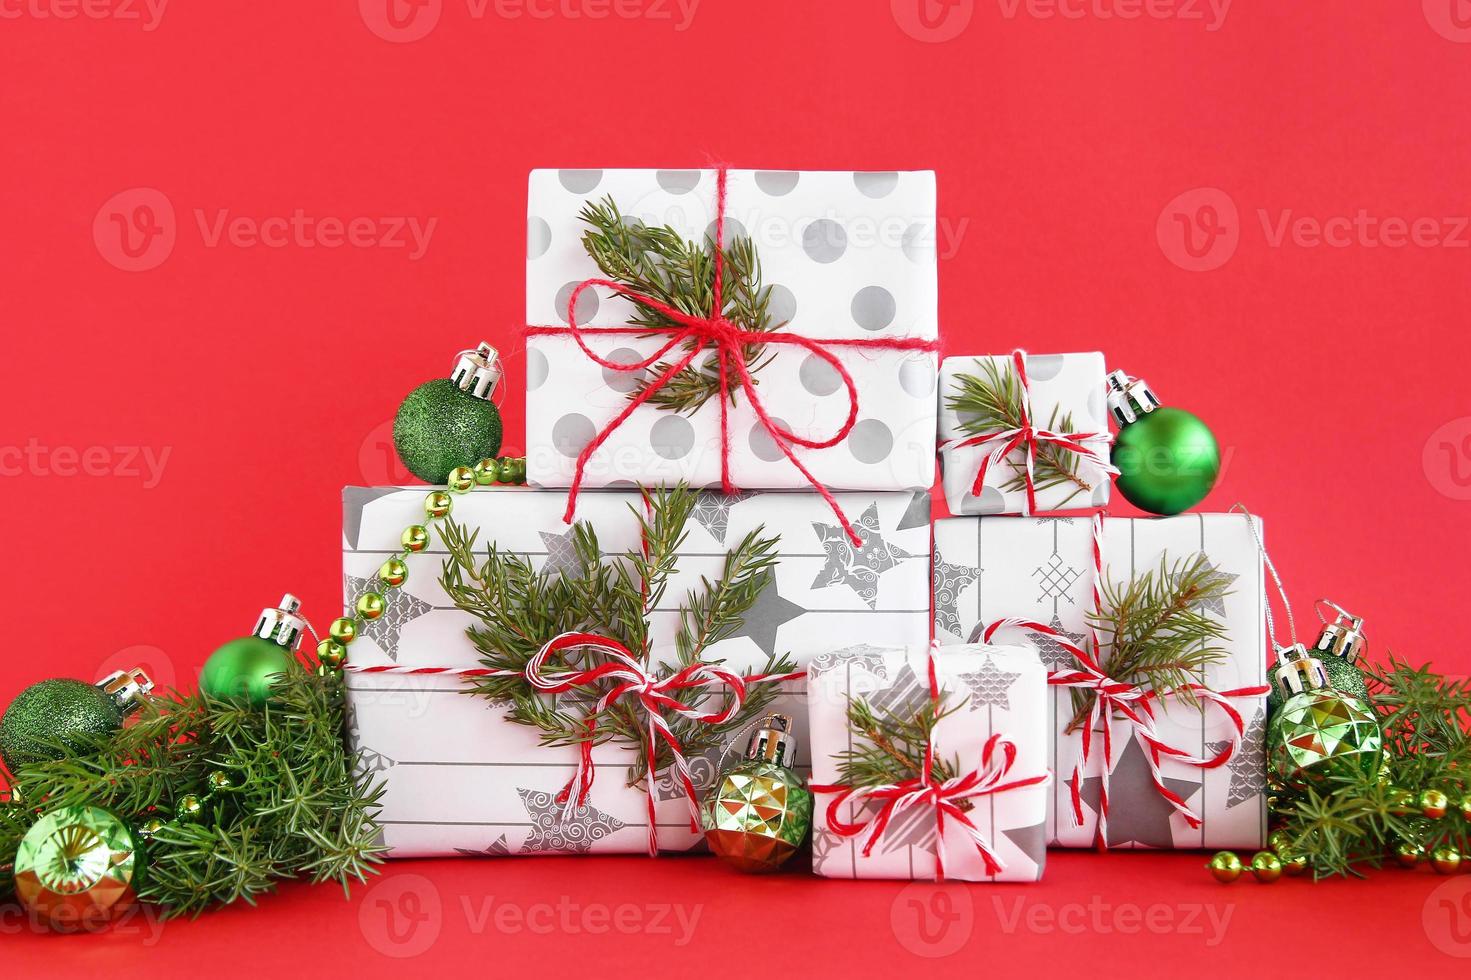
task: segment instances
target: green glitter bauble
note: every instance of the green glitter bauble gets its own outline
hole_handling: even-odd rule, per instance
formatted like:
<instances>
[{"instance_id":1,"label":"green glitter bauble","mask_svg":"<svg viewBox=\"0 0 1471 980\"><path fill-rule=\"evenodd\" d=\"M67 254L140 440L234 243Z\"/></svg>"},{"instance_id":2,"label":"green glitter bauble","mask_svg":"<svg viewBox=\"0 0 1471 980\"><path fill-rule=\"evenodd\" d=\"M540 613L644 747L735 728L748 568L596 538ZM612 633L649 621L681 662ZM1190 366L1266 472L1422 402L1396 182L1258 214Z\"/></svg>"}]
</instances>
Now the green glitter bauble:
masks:
<instances>
[{"instance_id":1,"label":"green glitter bauble","mask_svg":"<svg viewBox=\"0 0 1471 980\"><path fill-rule=\"evenodd\" d=\"M739 870L750 872L773 872L798 850L810 831L813 809L813 797L802 778L791 770L770 761L752 760L739 763L722 774L703 812L703 823L707 842L714 853Z\"/></svg>"},{"instance_id":2,"label":"green glitter bauble","mask_svg":"<svg viewBox=\"0 0 1471 980\"><path fill-rule=\"evenodd\" d=\"M1348 774L1357 771L1370 776L1379 770L1383 753L1383 733L1377 715L1365 702L1331 689L1319 689L1299 693L1283 704L1268 726L1267 753L1271 774L1284 783L1298 787L1333 773Z\"/></svg>"},{"instance_id":3,"label":"green glitter bauble","mask_svg":"<svg viewBox=\"0 0 1471 980\"><path fill-rule=\"evenodd\" d=\"M1189 412L1166 406L1154 410L1120 427L1111 460L1120 472L1115 481L1119 491L1131 504L1147 512L1163 515L1179 514L1198 504L1214 487L1220 471L1220 454L1216 439L1205 423Z\"/></svg>"},{"instance_id":4,"label":"green glitter bauble","mask_svg":"<svg viewBox=\"0 0 1471 980\"><path fill-rule=\"evenodd\" d=\"M15 771L29 763L61 758L79 751L98 737L107 735L117 730L123 722L123 712L114 700L98 687L78 680L60 678L43 681L24 690L11 704L0 721L0 755L11 770Z\"/></svg>"},{"instance_id":5,"label":"green glitter bauble","mask_svg":"<svg viewBox=\"0 0 1471 980\"><path fill-rule=\"evenodd\" d=\"M287 672L294 658L292 652L276 643L257 636L251 636L230 641L216 650L207 660L200 678L200 690L214 698L243 700L258 709L266 704L277 675Z\"/></svg>"},{"instance_id":6,"label":"green glitter bauble","mask_svg":"<svg viewBox=\"0 0 1471 980\"><path fill-rule=\"evenodd\" d=\"M396 450L404 465L416 476L430 484L444 485L452 469L462 466L472 467L481 460L494 457L499 453L502 440L502 425L499 410L492 402L478 398L460 389L450 379L436 379L419 386L402 403L395 419L394 436Z\"/></svg>"}]
</instances>

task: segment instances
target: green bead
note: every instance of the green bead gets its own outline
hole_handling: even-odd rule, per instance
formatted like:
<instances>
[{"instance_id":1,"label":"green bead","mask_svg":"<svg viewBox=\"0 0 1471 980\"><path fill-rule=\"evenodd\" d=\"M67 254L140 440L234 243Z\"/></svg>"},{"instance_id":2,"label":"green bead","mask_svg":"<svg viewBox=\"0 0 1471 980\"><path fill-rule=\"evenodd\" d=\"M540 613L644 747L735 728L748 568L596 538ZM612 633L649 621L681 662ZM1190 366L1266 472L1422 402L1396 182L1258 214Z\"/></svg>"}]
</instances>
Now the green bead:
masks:
<instances>
[{"instance_id":1,"label":"green bead","mask_svg":"<svg viewBox=\"0 0 1471 980\"><path fill-rule=\"evenodd\" d=\"M97 739L116 731L123 723L123 712L111 697L94 685L72 679L58 678L40 682L22 691L11 704L0 721L0 756L13 773L29 763L62 758L80 751Z\"/></svg>"},{"instance_id":2,"label":"green bead","mask_svg":"<svg viewBox=\"0 0 1471 980\"><path fill-rule=\"evenodd\" d=\"M1360 774L1372 777L1379 769L1383 756L1383 734L1376 714L1366 703L1331 689L1317 689L1296 694L1284 704L1268 725L1267 740L1268 762L1272 775L1290 786L1301 787L1332 774Z\"/></svg>"},{"instance_id":3,"label":"green bead","mask_svg":"<svg viewBox=\"0 0 1471 980\"><path fill-rule=\"evenodd\" d=\"M390 587L399 587L407 580L408 574L407 564L399 558L390 558L383 563L378 572L378 577Z\"/></svg>"},{"instance_id":4,"label":"green bead","mask_svg":"<svg viewBox=\"0 0 1471 980\"><path fill-rule=\"evenodd\" d=\"M334 621L329 628L329 635L334 639L345 645L351 644L357 635L357 623L351 618L343 617Z\"/></svg>"},{"instance_id":5,"label":"green bead","mask_svg":"<svg viewBox=\"0 0 1471 980\"><path fill-rule=\"evenodd\" d=\"M511 482L518 485L523 485L526 481L527 463L525 457L516 457L510 459L511 469Z\"/></svg>"},{"instance_id":6,"label":"green bead","mask_svg":"<svg viewBox=\"0 0 1471 980\"><path fill-rule=\"evenodd\" d=\"M235 783L231 776L227 773L219 770L215 770L208 775L207 780L212 792L227 792L235 789Z\"/></svg>"},{"instance_id":7,"label":"green bead","mask_svg":"<svg viewBox=\"0 0 1471 980\"><path fill-rule=\"evenodd\" d=\"M813 796L800 775L781 765L766 760L751 760L738 763L723 773L702 812L702 821L706 839L713 853L742 872L773 872L800 848L810 831L813 809Z\"/></svg>"},{"instance_id":8,"label":"green bead","mask_svg":"<svg viewBox=\"0 0 1471 980\"><path fill-rule=\"evenodd\" d=\"M452 511L453 499L449 493L442 491L433 491L425 498L425 512L431 518L441 518L447 516Z\"/></svg>"},{"instance_id":9,"label":"green bead","mask_svg":"<svg viewBox=\"0 0 1471 980\"><path fill-rule=\"evenodd\" d=\"M497 460L492 457L478 461L473 468L476 483L480 486L489 486L498 482L499 469Z\"/></svg>"},{"instance_id":10,"label":"green bead","mask_svg":"<svg viewBox=\"0 0 1471 980\"><path fill-rule=\"evenodd\" d=\"M386 603L382 595L374 592L366 592L358 598L355 610L366 620L375 620L381 617L386 609Z\"/></svg>"},{"instance_id":11,"label":"green bead","mask_svg":"<svg viewBox=\"0 0 1471 980\"><path fill-rule=\"evenodd\" d=\"M446 481L447 487L453 493L466 493L476 485L476 475L474 469L468 466L458 466L448 476Z\"/></svg>"},{"instance_id":12,"label":"green bead","mask_svg":"<svg viewBox=\"0 0 1471 980\"><path fill-rule=\"evenodd\" d=\"M430 484L445 484L451 472L460 466L472 466L477 460L497 455L502 441L502 425L499 410L493 403L462 391L450 379L436 379L419 386L402 403L395 419L394 438L397 451L405 466L416 476Z\"/></svg>"},{"instance_id":13,"label":"green bead","mask_svg":"<svg viewBox=\"0 0 1471 980\"><path fill-rule=\"evenodd\" d=\"M1260 883L1274 883L1280 879L1284 870L1283 863L1277 854L1267 851L1262 851L1254 855L1251 861L1250 868L1253 875Z\"/></svg>"},{"instance_id":14,"label":"green bead","mask_svg":"<svg viewBox=\"0 0 1471 980\"><path fill-rule=\"evenodd\" d=\"M342 644L330 639L324 639L317 645L317 656L320 663L332 668L340 667L346 658L347 650Z\"/></svg>"},{"instance_id":15,"label":"green bead","mask_svg":"<svg viewBox=\"0 0 1471 980\"><path fill-rule=\"evenodd\" d=\"M176 807L176 814L179 819L186 822L193 822L199 819L205 807L199 797L193 794L187 794L180 798Z\"/></svg>"},{"instance_id":16,"label":"green bead","mask_svg":"<svg viewBox=\"0 0 1471 980\"><path fill-rule=\"evenodd\" d=\"M1219 882L1229 884L1240 878L1243 870L1243 864L1235 853L1228 851L1221 851L1213 855L1207 865L1213 877Z\"/></svg>"},{"instance_id":17,"label":"green bead","mask_svg":"<svg viewBox=\"0 0 1471 980\"><path fill-rule=\"evenodd\" d=\"M1112 455L1112 462L1120 471L1115 483L1121 494L1136 507L1147 512L1163 515L1174 515L1188 510L1206 497L1214 486L1220 473L1220 452L1215 437L1204 423L1191 413L1171 407L1161 407L1120 428Z\"/></svg>"},{"instance_id":18,"label":"green bead","mask_svg":"<svg viewBox=\"0 0 1471 980\"><path fill-rule=\"evenodd\" d=\"M270 698L271 690L278 676L290 670L295 660L292 652L271 641L254 636L232 640L219 648L207 660L200 678L200 689L209 696L221 699L242 700L256 708L263 707Z\"/></svg>"},{"instance_id":19,"label":"green bead","mask_svg":"<svg viewBox=\"0 0 1471 980\"><path fill-rule=\"evenodd\" d=\"M423 551L429 543L429 532L423 525L411 525L402 532L401 539L401 544L407 551L415 553Z\"/></svg>"}]
</instances>

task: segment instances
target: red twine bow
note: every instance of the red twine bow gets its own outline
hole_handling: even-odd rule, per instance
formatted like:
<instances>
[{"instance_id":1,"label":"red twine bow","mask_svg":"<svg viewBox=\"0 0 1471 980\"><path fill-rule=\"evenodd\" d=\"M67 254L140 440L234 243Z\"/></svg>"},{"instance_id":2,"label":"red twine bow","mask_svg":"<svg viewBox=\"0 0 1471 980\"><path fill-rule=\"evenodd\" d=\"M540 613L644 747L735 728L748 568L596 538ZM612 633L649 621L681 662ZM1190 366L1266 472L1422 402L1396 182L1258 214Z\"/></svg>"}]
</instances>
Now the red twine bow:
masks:
<instances>
[{"instance_id":1,"label":"red twine bow","mask_svg":"<svg viewBox=\"0 0 1471 980\"><path fill-rule=\"evenodd\" d=\"M857 388L853 378L831 348L937 351L939 342L914 338L865 338L820 340L785 331L745 331L725 318L723 292L728 170L717 170L717 207L711 312L707 315L690 315L609 279L586 279L572 291L567 304L567 326L530 326L527 336L571 336L583 353L603 369L631 374L648 370L678 346L688 344L688 350L648 383L579 453L563 521L572 523L587 464L597 449L638 409L709 347L716 357L720 382L721 486L726 495L738 490L731 481L728 380L733 369L761 425L781 452L827 502L855 547L863 543L831 493L798 458L793 448L826 449L841 443L854 429L859 409ZM815 439L797 435L771 418L758 394L741 350L745 346L774 345L803 348L830 366L843 381L850 407L842 427L829 438ZM576 324L576 303L585 289L602 286L673 321L669 327L584 327ZM588 346L587 335L646 335L665 334L669 337L652 355L635 362L617 362L600 356Z\"/></svg>"},{"instance_id":2,"label":"red twine bow","mask_svg":"<svg viewBox=\"0 0 1471 980\"><path fill-rule=\"evenodd\" d=\"M961 801L999 794L1026 787L1045 784L1051 778L1048 774L1008 779L1017 757L1016 745L999 734L992 734L983 747L979 768L940 782L934 776L935 746L932 739L926 746L922 774L903 782L869 787L840 784L813 785L813 792L835 794L826 807L827 826L840 836L848 839L867 833L861 853L868 858L895 816L912 807L933 807L936 824L936 881L944 881L946 868L944 840L947 818L959 824L982 857L988 875L994 877L1006 868L987 839L960 805ZM882 804L875 815L852 822L842 819L840 809L847 802L860 806L870 801ZM932 706L937 713L941 708L941 697L935 661L936 646L931 646L928 657L928 676Z\"/></svg>"},{"instance_id":3,"label":"red twine bow","mask_svg":"<svg viewBox=\"0 0 1471 980\"><path fill-rule=\"evenodd\" d=\"M1037 510L1035 482L1035 460L1039 445L1052 444L1093 464L1104 474L1115 475L1119 472L1099 451L1086 443L1099 442L1107 445L1111 438L1109 432L1059 433L1035 427L1032 418L1030 381L1026 368L1026 351L1017 348L1010 355L1021 386L1021 407L1023 424L1017 428L988 432L942 442L941 451L995 444L995 448L982 458L971 492L977 498L982 494L988 472L1014 451L1022 450L1024 457L1023 478L1026 494L1023 516L1029 516Z\"/></svg>"},{"instance_id":4,"label":"red twine bow","mask_svg":"<svg viewBox=\"0 0 1471 980\"><path fill-rule=\"evenodd\" d=\"M1164 691L1148 690L1110 677L1094 656L1053 627L1030 620L1011 618L990 623L982 632L981 639L989 644L1000 629L1017 628L1047 636L1075 657L1077 669L1053 671L1048 677L1051 686L1091 690L1096 696L1081 734L1082 754L1069 782L1071 804L1076 825L1083 826L1082 773L1090 762L1095 728L1101 733L1102 747L1096 846L1106 851L1110 777L1114 759L1111 719L1122 717L1144 750L1155 789L1193 829L1202 826L1202 820L1181 796L1169 789L1159 768L1163 759L1207 771L1225 765L1240 747L1245 731L1244 719L1229 699L1260 696L1269 690L1264 685L1218 692L1201 683L1193 682ZM1156 730L1154 704L1184 693L1220 709L1231 724L1230 738L1214 756L1197 756L1166 743ZM1102 571L1102 514L1093 515L1094 607L1099 608ZM1098 631L1090 625L1093 649L1099 648Z\"/></svg>"},{"instance_id":5,"label":"red twine bow","mask_svg":"<svg viewBox=\"0 0 1471 980\"><path fill-rule=\"evenodd\" d=\"M643 710L647 723L645 746L647 764L646 789L650 856L658 856L658 839L654 785L656 752L661 741L669 748L676 783L691 807L691 832L699 832L699 803L682 745L663 714L666 710L701 724L718 725L729 722L740 713L749 685L803 679L806 673L741 675L714 665L695 662L664 678L655 678L646 671L639 659L623 645L609 638L587 633L566 633L547 643L526 665L525 678L536 690L550 694L563 693L607 681L611 684L589 711L575 774L556 797L567 820L576 808L585 805L596 775L591 751L598 738L598 717L627 698ZM546 663L552 655L579 648L603 654L608 660L588 669L549 671ZM713 687L725 687L730 694L721 708L704 712L679 697L684 691L700 691Z\"/></svg>"}]
</instances>

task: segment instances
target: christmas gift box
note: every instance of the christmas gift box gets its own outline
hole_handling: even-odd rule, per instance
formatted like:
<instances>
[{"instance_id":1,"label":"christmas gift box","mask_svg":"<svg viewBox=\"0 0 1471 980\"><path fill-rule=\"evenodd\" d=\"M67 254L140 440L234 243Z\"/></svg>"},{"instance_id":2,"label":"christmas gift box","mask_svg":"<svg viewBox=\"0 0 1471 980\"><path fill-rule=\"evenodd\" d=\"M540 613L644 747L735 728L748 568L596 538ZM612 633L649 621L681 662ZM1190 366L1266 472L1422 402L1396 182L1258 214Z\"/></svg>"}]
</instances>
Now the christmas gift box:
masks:
<instances>
[{"instance_id":1,"label":"christmas gift box","mask_svg":"<svg viewBox=\"0 0 1471 980\"><path fill-rule=\"evenodd\" d=\"M954 518L936 522L933 587L938 642L1031 638L1051 672L1053 733L1049 766L1059 776L1053 787L1047 839L1058 846L1139 848L1256 848L1265 843L1266 831L1264 746L1267 645L1262 561L1250 518L1244 514L1196 514L1160 519L1074 518Z\"/></svg>"},{"instance_id":2,"label":"christmas gift box","mask_svg":"<svg viewBox=\"0 0 1471 980\"><path fill-rule=\"evenodd\" d=\"M814 872L828 877L1008 881L1039 881L1045 864L1050 702L1046 670L1033 647L982 645L888 649L865 645L818 657L808 669L808 704L814 790L818 795L814 824Z\"/></svg>"},{"instance_id":3,"label":"christmas gift box","mask_svg":"<svg viewBox=\"0 0 1471 980\"><path fill-rule=\"evenodd\" d=\"M1110 492L1109 430L1105 399L1105 368L1103 355L1097 352L1035 355L1017 351L1005 356L947 357L941 365L939 430L944 491L950 512L959 515L1027 514L1106 506Z\"/></svg>"},{"instance_id":4,"label":"christmas gift box","mask_svg":"<svg viewBox=\"0 0 1471 980\"><path fill-rule=\"evenodd\" d=\"M543 487L688 485L748 489L920 489L933 483L937 330L934 175L929 172L877 173L716 170L537 170L530 176L527 284L527 406L528 482ZM718 278L708 249L718 237L726 244Z\"/></svg>"},{"instance_id":5,"label":"christmas gift box","mask_svg":"<svg viewBox=\"0 0 1471 980\"><path fill-rule=\"evenodd\" d=\"M647 781L626 779L638 753L622 739L600 739L586 756L576 739L553 745L534 725L516 723L513 699L468 694L471 685L484 684L485 654L466 630L482 623L447 591L441 571L454 537L432 527L425 550L409 557L407 581L387 590L375 579L384 562L402 554L401 532L424 519L425 489L349 487L344 493L344 596L351 608L374 589L384 598L381 616L366 623L349 648L347 680L354 743L385 786L382 819L389 852L397 856L646 850L653 831L662 850L685 850L701 845L690 826L689 792L708 786L723 758L719 744L684 751L684 771L662 767L646 794ZM677 549L677 564L646 617L653 662L673 662L688 597L723 577L727 555L756 533L774 539L772 572L736 624L706 650L705 660L747 679L784 654L796 669L835 644L875 641L893 644L924 642L928 635L929 498L927 493L840 493L835 496L864 535L864 547L855 549L820 496L808 493L695 494ZM489 486L453 498L453 520L478 531L477 561L493 543L502 561L516 560L554 577L579 566L579 527L595 529L598 549L609 557L639 551L652 499L639 492L599 491L585 493L577 528L563 523L567 493ZM766 685L774 698L763 708L799 715L803 690L800 679ZM547 699L570 717L586 715L590 685L569 684ZM576 776L590 783L570 808L562 792ZM616 649L595 648L588 662L622 664ZM648 667L653 681L670 676ZM542 676L550 691L559 678Z\"/></svg>"}]
</instances>

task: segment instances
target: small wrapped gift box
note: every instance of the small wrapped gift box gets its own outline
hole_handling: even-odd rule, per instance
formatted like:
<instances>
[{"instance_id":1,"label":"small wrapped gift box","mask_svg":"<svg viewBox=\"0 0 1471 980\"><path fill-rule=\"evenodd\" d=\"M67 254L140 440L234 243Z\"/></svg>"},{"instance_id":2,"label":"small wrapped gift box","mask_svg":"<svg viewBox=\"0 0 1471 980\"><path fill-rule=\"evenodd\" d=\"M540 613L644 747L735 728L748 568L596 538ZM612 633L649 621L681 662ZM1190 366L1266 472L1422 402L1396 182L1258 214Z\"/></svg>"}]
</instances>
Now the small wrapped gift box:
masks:
<instances>
[{"instance_id":1,"label":"small wrapped gift box","mask_svg":"<svg viewBox=\"0 0 1471 980\"><path fill-rule=\"evenodd\" d=\"M1089 674L1069 647L1081 648L1090 657L1090 620L1095 604L1094 521L1087 518L954 518L936 522L934 577L935 631L941 643L962 643L987 635L988 628L1008 619L1037 623L1043 630L1002 626L990 632L999 642L1031 638L1054 677L1049 765L1059 777L1050 790L1049 843L1073 847L1091 847L1099 835L1100 791L1107 789L1106 846L1120 848L1257 848L1267 839L1264 687L1268 657L1262 560L1246 514L1196 514L1160 519L1099 519L1103 580L1116 586L1159 568L1163 558L1174 563L1201 555L1229 586L1228 593L1201 608L1225 626L1218 659L1204 667L1198 679L1206 704L1197 708L1174 696L1153 699L1148 724L1161 741L1182 755L1161 757L1157 783L1140 729L1117 711L1105 712L1112 737L1111 762L1106 769L1102 722L1093 726L1091 742L1075 725L1074 688L1056 682ZM1170 802L1163 789L1179 798L1198 824ZM1261 692L1216 700L1211 697L1237 691ZM1094 658L1106 674L1109 650ZM1191 764L1190 760L1219 760L1216 765Z\"/></svg>"},{"instance_id":2,"label":"small wrapped gift box","mask_svg":"<svg viewBox=\"0 0 1471 980\"><path fill-rule=\"evenodd\" d=\"M1003 356L947 357L941 365L939 430L944 491L950 512L957 515L1023 514L1097 507L1108 504L1110 487L1108 414L1105 405L1105 363L1099 352L1033 355L1018 351ZM977 405L993 406L985 411L975 411ZM1033 490L1030 500L1027 488L1029 479Z\"/></svg>"},{"instance_id":3,"label":"small wrapped gift box","mask_svg":"<svg viewBox=\"0 0 1471 980\"><path fill-rule=\"evenodd\" d=\"M895 650L863 645L817 658L809 667L808 706L814 789L819 791L814 820L814 871L827 877L913 879L947 878L974 881L1037 881L1045 865L1050 700L1045 669L1032 647L972 645L940 648L923 646ZM873 717L901 723L943 705L926 746L900 742L884 732L855 730L855 701ZM877 751L904 756L915 769L911 777L884 784L844 782L855 774L847 763L860 753ZM921 778L928 751L931 779Z\"/></svg>"},{"instance_id":4,"label":"small wrapped gift box","mask_svg":"<svg viewBox=\"0 0 1471 980\"><path fill-rule=\"evenodd\" d=\"M628 786L624 774L634 761L634 751L616 740L595 745L592 760L600 773L584 805L565 815L554 798L578 769L578 746L542 746L537 729L506 720L510 706L468 694L466 673L481 666L467 629L476 619L455 607L439 582L444 543L432 537L427 551L410 557L408 582L384 593L388 608L352 642L346 679L354 745L385 786L381 819L391 856L610 852L641 853L648 847L647 786ZM773 579L733 634L708 648L708 656L741 675L761 670L770 655L787 653L801 666L836 642L923 643L929 635L929 497L927 493L838 493L836 498L866 536L864 549L853 548L825 502L814 493L770 492L737 495L700 494L664 598L649 616L654 651L673 649L681 601L706 578L719 579L727 551L752 530L781 537ZM539 569L574 561L572 529L562 522L567 494L516 487L486 487L455 497L454 520L480 531L478 552L489 546L524 557ZM349 488L344 491L344 598L350 609L370 587L383 560L400 552L400 532L423 519L425 488ZM600 491L586 493L580 515L596 529L603 552L614 556L638 547L643 496L638 492ZM668 771L660 771L652 788L660 848L676 852L701 844L689 827L689 808L682 789ZM784 682L772 708L802 719L802 681ZM719 765L718 752L687 759L696 790L710 783Z\"/></svg>"},{"instance_id":5,"label":"small wrapped gift box","mask_svg":"<svg viewBox=\"0 0 1471 980\"><path fill-rule=\"evenodd\" d=\"M650 313L632 298L648 289L617 290L604 281L578 292L579 284L607 277L585 247L587 208L611 201L631 226L671 229L678 238L703 248L716 237L720 170L536 170L530 177L527 282L527 477L533 486L730 486L743 489L811 489L815 483L834 489L900 490L930 487L934 473L937 306L934 173L875 173L724 170L727 189L724 232L728 249L748 241L759 260L761 292L743 298L735 269L724 272L727 323L719 330L673 321L660 328L630 323ZM726 365L733 395L666 405L699 370L707 387L715 383L721 350L733 352ZM720 345L723 327L751 328L734 310L743 303L766 308L760 335ZM657 383L662 367L676 363L702 343L696 359L665 388ZM813 443L836 441L824 449L785 441L807 475L782 450L781 430ZM652 386L661 394L620 419L633 398ZM743 387L736 362L748 352L751 384ZM582 451L604 432L607 437L580 466ZM684 308L681 315L709 317L707 308Z\"/></svg>"}]
</instances>

